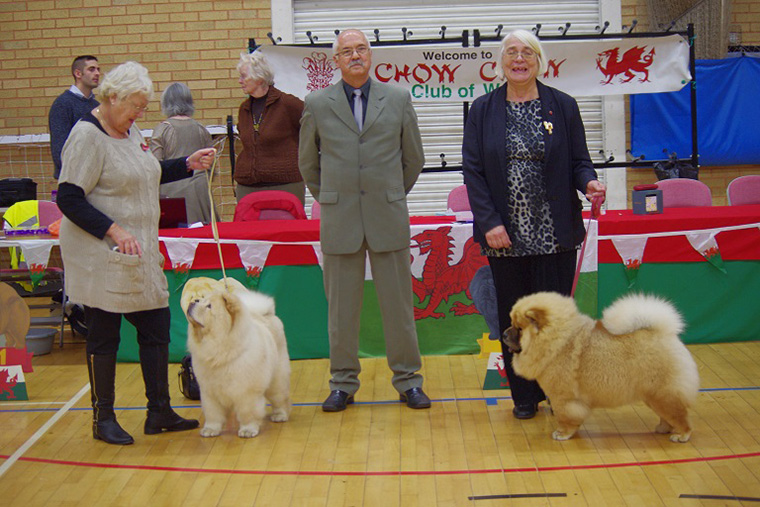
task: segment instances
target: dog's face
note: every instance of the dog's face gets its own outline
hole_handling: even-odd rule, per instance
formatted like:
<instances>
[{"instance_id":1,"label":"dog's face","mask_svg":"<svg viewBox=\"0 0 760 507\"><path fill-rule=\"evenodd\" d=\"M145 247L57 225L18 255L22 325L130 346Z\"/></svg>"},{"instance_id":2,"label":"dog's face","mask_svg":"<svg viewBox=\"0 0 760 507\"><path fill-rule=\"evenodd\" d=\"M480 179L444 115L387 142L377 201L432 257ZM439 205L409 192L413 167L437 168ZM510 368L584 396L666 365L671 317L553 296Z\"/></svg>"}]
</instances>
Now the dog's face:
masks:
<instances>
[{"instance_id":1,"label":"dog's face","mask_svg":"<svg viewBox=\"0 0 760 507\"><path fill-rule=\"evenodd\" d=\"M196 302L222 287L219 282L207 277L199 277L195 278L192 278L187 281L183 289L180 302L182 310L187 314L188 308L191 302L196 301Z\"/></svg>"},{"instance_id":2,"label":"dog's face","mask_svg":"<svg viewBox=\"0 0 760 507\"><path fill-rule=\"evenodd\" d=\"M517 301L510 312L511 326L505 330L502 336L502 340L512 354L519 354L529 347L531 342L540 339L541 331L549 324L554 306L563 296L544 293L540 293L524 297Z\"/></svg>"},{"instance_id":3,"label":"dog's face","mask_svg":"<svg viewBox=\"0 0 760 507\"><path fill-rule=\"evenodd\" d=\"M223 282L204 277L189 279L183 290L181 301L181 306L188 320L194 331L189 338L199 340L207 336L225 336L234 325L236 317L241 310L241 303L234 291L241 289L243 285L232 285L228 291Z\"/></svg>"},{"instance_id":4,"label":"dog's face","mask_svg":"<svg viewBox=\"0 0 760 507\"><path fill-rule=\"evenodd\" d=\"M514 354L518 354L522 351L520 343L520 329L515 327L516 326L511 326L504 331L501 338L503 342L507 347L509 351Z\"/></svg>"},{"instance_id":5,"label":"dog's face","mask_svg":"<svg viewBox=\"0 0 760 507\"><path fill-rule=\"evenodd\" d=\"M511 316L512 325L503 332L502 340L507 346L509 351L514 354L519 354L528 346L530 342L540 331L546 321L547 315L543 309L539 308L532 308L525 311L512 311Z\"/></svg>"},{"instance_id":6,"label":"dog's face","mask_svg":"<svg viewBox=\"0 0 760 507\"><path fill-rule=\"evenodd\" d=\"M190 301L185 312L188 321L194 329L194 339L202 339L207 336L225 336L235 324L236 317L241 310L240 302L237 296L224 290L215 290L210 294Z\"/></svg>"}]
</instances>

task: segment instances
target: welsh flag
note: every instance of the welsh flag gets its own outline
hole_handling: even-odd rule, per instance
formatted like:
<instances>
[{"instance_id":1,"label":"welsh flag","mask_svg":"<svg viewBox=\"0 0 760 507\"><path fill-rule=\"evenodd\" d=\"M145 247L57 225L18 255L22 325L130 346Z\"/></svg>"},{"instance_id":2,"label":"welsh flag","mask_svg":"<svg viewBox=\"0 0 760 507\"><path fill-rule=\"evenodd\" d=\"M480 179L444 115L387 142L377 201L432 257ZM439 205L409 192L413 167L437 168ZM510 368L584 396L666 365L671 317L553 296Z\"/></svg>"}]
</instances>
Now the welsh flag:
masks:
<instances>
[{"instance_id":1,"label":"welsh flag","mask_svg":"<svg viewBox=\"0 0 760 507\"><path fill-rule=\"evenodd\" d=\"M492 352L489 357L486 375L484 381L483 390L509 389L509 385L504 366L503 356L501 352Z\"/></svg>"},{"instance_id":2,"label":"welsh flag","mask_svg":"<svg viewBox=\"0 0 760 507\"><path fill-rule=\"evenodd\" d=\"M28 396L22 366L20 365L10 365L6 366L0 366L0 401L15 401L28 400Z\"/></svg>"}]
</instances>

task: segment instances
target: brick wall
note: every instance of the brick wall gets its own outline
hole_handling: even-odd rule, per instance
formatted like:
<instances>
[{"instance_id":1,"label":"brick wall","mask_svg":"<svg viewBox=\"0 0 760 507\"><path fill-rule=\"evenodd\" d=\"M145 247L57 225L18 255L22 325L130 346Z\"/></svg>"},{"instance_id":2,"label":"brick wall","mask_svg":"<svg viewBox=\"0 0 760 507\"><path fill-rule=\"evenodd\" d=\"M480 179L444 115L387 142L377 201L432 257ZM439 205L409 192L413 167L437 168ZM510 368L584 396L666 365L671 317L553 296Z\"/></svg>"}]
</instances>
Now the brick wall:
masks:
<instances>
[{"instance_id":1,"label":"brick wall","mask_svg":"<svg viewBox=\"0 0 760 507\"><path fill-rule=\"evenodd\" d=\"M760 3L756 0L733 0L732 5L731 27L738 27L741 31L741 45L760 45Z\"/></svg>"},{"instance_id":2,"label":"brick wall","mask_svg":"<svg viewBox=\"0 0 760 507\"><path fill-rule=\"evenodd\" d=\"M195 118L205 125L225 125L227 115L237 116L237 108L244 97L237 82L238 75L235 67L241 52L246 51L249 37L264 43L271 28L271 0L216 0L212 1L174 0L32 0L0 3L0 17L3 29L0 33L0 136L8 136L47 133L47 111L55 98L73 83L70 66L74 56L90 53L97 56L104 72L126 60L136 60L147 67L157 93L139 127L150 129L163 119L159 105L160 92L173 81L186 82L193 92L196 108ZM45 146L0 145L0 177L27 176L37 180L39 198L48 198L55 185L49 151ZM231 217L234 200L231 191L228 158L223 156L216 191L222 200L222 216Z\"/></svg>"}]
</instances>

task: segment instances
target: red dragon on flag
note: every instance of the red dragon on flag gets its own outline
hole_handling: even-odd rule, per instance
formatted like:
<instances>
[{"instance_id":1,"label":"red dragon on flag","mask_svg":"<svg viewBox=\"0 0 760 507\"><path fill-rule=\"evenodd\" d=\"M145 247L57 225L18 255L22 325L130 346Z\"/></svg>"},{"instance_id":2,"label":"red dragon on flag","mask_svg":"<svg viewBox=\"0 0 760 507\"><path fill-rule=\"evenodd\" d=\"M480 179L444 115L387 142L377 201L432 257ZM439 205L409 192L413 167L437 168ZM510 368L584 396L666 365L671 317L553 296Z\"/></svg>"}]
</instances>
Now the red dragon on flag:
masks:
<instances>
[{"instance_id":1,"label":"red dragon on flag","mask_svg":"<svg viewBox=\"0 0 760 507\"><path fill-rule=\"evenodd\" d=\"M621 83L626 83L633 80L637 72L645 76L639 79L640 82L649 82L649 72L648 67L653 63L655 52L654 47L646 54L644 54L648 46L640 47L636 46L624 52L623 57L619 59L620 48L616 47L597 54L596 63L598 68L606 78L600 81L603 85L610 84L614 77L622 74L624 77L619 78Z\"/></svg>"},{"instance_id":2,"label":"red dragon on flag","mask_svg":"<svg viewBox=\"0 0 760 507\"><path fill-rule=\"evenodd\" d=\"M470 236L464 244L462 259L454 264L449 264L453 253L453 240L450 235L451 227L447 226L431 230L427 230L412 237L413 241L417 243L421 255L429 254L424 264L422 280L412 277L414 293L422 305L429 296L428 304L423 308L414 307L415 320L431 317L436 319L445 317L444 313L435 311L442 301L448 301L450 296L464 292L470 300L469 285L476 271L481 267L487 264L487 260L480 253L480 248ZM457 301L451 308L451 312L458 316L478 313L473 304L467 305Z\"/></svg>"}]
</instances>

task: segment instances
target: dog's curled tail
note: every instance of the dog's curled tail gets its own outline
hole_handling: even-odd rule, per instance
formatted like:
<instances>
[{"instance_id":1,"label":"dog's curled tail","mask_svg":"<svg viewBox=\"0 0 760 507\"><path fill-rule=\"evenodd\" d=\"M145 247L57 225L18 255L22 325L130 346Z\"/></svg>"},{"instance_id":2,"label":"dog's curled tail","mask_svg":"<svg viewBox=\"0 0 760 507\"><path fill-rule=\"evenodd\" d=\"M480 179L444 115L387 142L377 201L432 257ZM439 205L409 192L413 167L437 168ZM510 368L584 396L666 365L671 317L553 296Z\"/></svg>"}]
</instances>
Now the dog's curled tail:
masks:
<instances>
[{"instance_id":1,"label":"dog's curled tail","mask_svg":"<svg viewBox=\"0 0 760 507\"><path fill-rule=\"evenodd\" d=\"M247 291L243 294L238 293L238 294L244 302L247 308L255 313L263 316L270 315L275 315L275 303L273 298L264 294L252 291Z\"/></svg>"},{"instance_id":2,"label":"dog's curled tail","mask_svg":"<svg viewBox=\"0 0 760 507\"><path fill-rule=\"evenodd\" d=\"M643 329L650 329L662 335L680 335L684 328L684 323L681 316L671 303L660 297L640 294L631 294L618 299L603 312L602 323L609 332L616 335L621 335Z\"/></svg>"}]
</instances>

